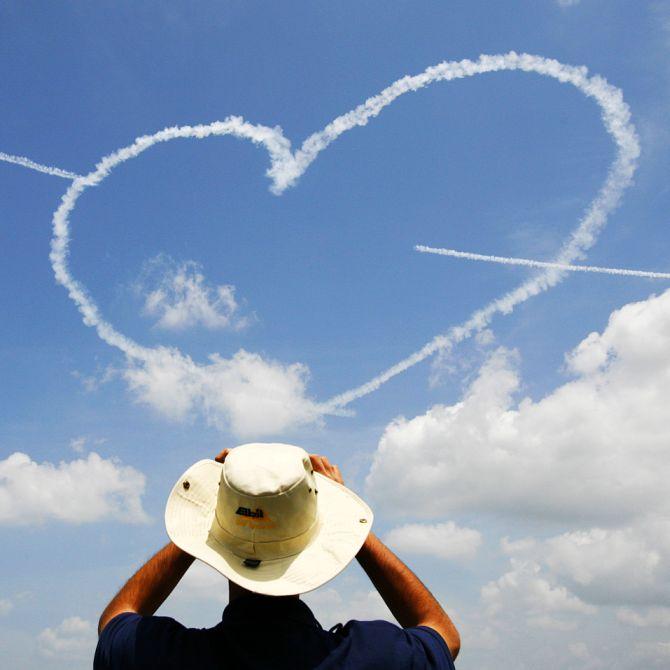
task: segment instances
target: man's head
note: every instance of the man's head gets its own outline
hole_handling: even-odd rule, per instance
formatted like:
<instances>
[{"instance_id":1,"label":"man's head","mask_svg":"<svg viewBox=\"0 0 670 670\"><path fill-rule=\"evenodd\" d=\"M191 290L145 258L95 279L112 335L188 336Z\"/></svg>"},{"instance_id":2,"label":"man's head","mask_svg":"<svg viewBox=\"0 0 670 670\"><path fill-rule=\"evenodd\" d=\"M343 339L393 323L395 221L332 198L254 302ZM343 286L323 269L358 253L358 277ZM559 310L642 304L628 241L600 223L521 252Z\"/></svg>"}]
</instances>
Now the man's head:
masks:
<instances>
[{"instance_id":1,"label":"man's head","mask_svg":"<svg viewBox=\"0 0 670 670\"><path fill-rule=\"evenodd\" d=\"M362 545L371 527L373 516L368 506L349 489L314 470L313 459L302 449L293 445L252 443L229 450L222 463L206 460L195 463L175 484L169 498L165 516L168 533L173 542L185 551L209 564L237 584L251 591L272 595L293 595L317 588L338 574L354 557Z\"/></svg>"}]
</instances>

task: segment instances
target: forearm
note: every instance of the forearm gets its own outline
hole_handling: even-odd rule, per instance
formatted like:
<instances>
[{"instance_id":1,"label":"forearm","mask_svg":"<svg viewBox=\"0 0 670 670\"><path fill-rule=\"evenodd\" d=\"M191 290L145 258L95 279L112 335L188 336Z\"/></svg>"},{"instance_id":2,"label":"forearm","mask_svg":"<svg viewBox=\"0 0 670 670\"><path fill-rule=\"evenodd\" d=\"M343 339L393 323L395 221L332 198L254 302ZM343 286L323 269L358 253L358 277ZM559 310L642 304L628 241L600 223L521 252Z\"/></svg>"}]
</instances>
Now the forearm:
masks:
<instances>
[{"instance_id":1,"label":"forearm","mask_svg":"<svg viewBox=\"0 0 670 670\"><path fill-rule=\"evenodd\" d=\"M160 606L174 589L194 560L191 556L170 542L156 554L131 577L109 604L100 618L98 632L100 633L106 624L115 616L123 612L135 612L142 615L152 615Z\"/></svg>"},{"instance_id":2,"label":"forearm","mask_svg":"<svg viewBox=\"0 0 670 670\"><path fill-rule=\"evenodd\" d=\"M457 630L437 600L413 572L371 532L357 557L360 564L374 585L391 612L401 626L406 627L425 625L433 627L445 640L454 658L460 647L460 641Z\"/></svg>"}]
</instances>

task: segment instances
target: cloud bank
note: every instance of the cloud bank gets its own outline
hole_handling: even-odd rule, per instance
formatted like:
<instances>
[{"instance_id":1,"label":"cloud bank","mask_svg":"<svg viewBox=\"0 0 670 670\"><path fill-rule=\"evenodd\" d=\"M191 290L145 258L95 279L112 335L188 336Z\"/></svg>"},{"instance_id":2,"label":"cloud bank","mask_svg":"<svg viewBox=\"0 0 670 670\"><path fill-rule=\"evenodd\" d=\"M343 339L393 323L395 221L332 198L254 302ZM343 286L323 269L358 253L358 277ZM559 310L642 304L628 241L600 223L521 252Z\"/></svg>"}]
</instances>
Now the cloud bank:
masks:
<instances>
[{"instance_id":1,"label":"cloud bank","mask_svg":"<svg viewBox=\"0 0 670 670\"><path fill-rule=\"evenodd\" d=\"M413 555L424 555L447 560L468 560L474 558L482 542L482 535L476 530L457 526L454 522L450 521L445 523L431 524L407 524L392 529L384 536L384 542L402 554Z\"/></svg>"},{"instance_id":2,"label":"cloud bank","mask_svg":"<svg viewBox=\"0 0 670 670\"><path fill-rule=\"evenodd\" d=\"M370 494L401 511L409 494L426 518L465 509L582 524L589 520L606 525L642 517L652 510L664 515L668 510L667 482L670 475L670 463L666 453L670 438L670 425L667 420L667 385L670 374L670 290L644 301L630 304L613 313L603 333L592 333L567 355L568 367L577 377L537 401L515 398L520 384L516 354L501 347L490 356L460 402L453 405L437 405L414 419L399 418L387 426L379 444L367 482Z\"/></svg>"},{"instance_id":3,"label":"cloud bank","mask_svg":"<svg viewBox=\"0 0 670 670\"><path fill-rule=\"evenodd\" d=\"M97 637L94 625L78 616L74 616L65 619L57 626L53 628L47 627L38 635L38 647L43 657L73 660L78 659L92 659L97 642Z\"/></svg>"},{"instance_id":4,"label":"cloud bank","mask_svg":"<svg viewBox=\"0 0 670 670\"><path fill-rule=\"evenodd\" d=\"M22 526L56 521L77 524L96 522L103 519L132 523L144 523L149 519L143 509L141 500L145 487L145 476L134 468L122 465L114 460L107 460L92 452L83 458L55 465L47 462L37 463L24 453L16 452L0 462L0 525Z\"/></svg>"},{"instance_id":5,"label":"cloud bank","mask_svg":"<svg viewBox=\"0 0 670 670\"><path fill-rule=\"evenodd\" d=\"M663 639L638 641L641 633L662 638L670 626L670 495L668 491L670 430L667 414L670 369L670 290L613 311L603 331L591 333L566 355L566 370L574 377L537 400L519 396L518 354L502 348L493 351L458 403L435 406L414 419L399 418L389 424L380 440L366 484L370 498L383 501L389 514L402 514L411 495L413 516L426 519L464 511L500 517L525 525L529 521L541 523L542 537L503 538L500 548L510 563L502 575L481 589L481 610L472 618L482 632L479 648L496 647L504 638L522 643L533 628L576 645L572 655L587 667L606 666L577 635L593 636L608 616L615 615L622 639L612 648L599 644L605 657L621 654L622 667L665 666ZM536 667L554 667L553 654L533 649Z\"/></svg>"}]
</instances>

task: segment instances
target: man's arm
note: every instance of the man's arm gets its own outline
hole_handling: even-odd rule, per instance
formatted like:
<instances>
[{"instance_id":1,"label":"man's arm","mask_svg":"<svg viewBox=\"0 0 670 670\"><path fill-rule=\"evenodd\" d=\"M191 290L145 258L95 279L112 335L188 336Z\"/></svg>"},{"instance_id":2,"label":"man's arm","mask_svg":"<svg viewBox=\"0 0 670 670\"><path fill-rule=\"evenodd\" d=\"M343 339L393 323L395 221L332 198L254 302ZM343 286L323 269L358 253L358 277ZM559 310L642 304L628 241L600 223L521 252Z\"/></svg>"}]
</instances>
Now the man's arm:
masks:
<instances>
[{"instance_id":1,"label":"man's arm","mask_svg":"<svg viewBox=\"0 0 670 670\"><path fill-rule=\"evenodd\" d=\"M102 614L99 621L98 630L99 635L109 621L119 614L126 612L137 613L144 616L152 616L174 589L193 562L194 558L170 542L133 575L112 600ZM223 463L230 450L226 448L215 457L216 462Z\"/></svg>"},{"instance_id":2,"label":"man's arm","mask_svg":"<svg viewBox=\"0 0 670 670\"><path fill-rule=\"evenodd\" d=\"M372 582L393 615L402 627L427 626L435 630L445 641L454 660L458 654L460 649L460 635L449 617L428 589L406 565L371 532L357 556L358 561ZM338 467L329 463L326 457L311 455L314 470L342 484L344 484Z\"/></svg>"},{"instance_id":3,"label":"man's arm","mask_svg":"<svg viewBox=\"0 0 670 670\"><path fill-rule=\"evenodd\" d=\"M428 589L410 569L387 547L371 532L357 556L358 560L393 615L402 627L427 626L438 632L446 642L454 660L458 654L460 649L460 636L452 621Z\"/></svg>"},{"instance_id":4,"label":"man's arm","mask_svg":"<svg viewBox=\"0 0 670 670\"><path fill-rule=\"evenodd\" d=\"M126 612L135 613L146 616L153 615L174 589L194 560L194 558L170 542L157 553L129 579L105 609L100 618L98 628L99 635L110 620L119 614Z\"/></svg>"}]
</instances>

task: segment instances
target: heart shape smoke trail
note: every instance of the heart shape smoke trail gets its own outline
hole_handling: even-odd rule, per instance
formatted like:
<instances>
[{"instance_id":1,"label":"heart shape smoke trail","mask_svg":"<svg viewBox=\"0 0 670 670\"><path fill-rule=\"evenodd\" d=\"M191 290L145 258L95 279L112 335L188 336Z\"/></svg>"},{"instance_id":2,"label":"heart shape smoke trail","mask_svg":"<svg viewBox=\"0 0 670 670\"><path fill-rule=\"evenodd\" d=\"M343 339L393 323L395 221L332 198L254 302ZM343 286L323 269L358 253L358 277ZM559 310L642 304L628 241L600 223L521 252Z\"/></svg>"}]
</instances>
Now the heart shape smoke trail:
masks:
<instances>
[{"instance_id":1,"label":"heart shape smoke trail","mask_svg":"<svg viewBox=\"0 0 670 670\"><path fill-rule=\"evenodd\" d=\"M616 157L609 169L606 180L556 257L555 263L568 264L584 257L606 223L608 215L616 208L626 187L631 183L640 151L637 135L621 91L599 76L589 76L586 68L566 65L540 56L510 52L503 55L482 55L476 60L449 61L428 68L418 75L403 77L356 108L338 117L322 130L309 136L297 151L291 152L291 144L280 129L251 124L235 116L206 125L172 127L138 139L130 145L104 157L88 175L74 179L53 216L53 234L50 257L57 280L64 286L82 314L86 325L93 326L104 341L124 352L133 366L171 366L171 374L179 376L181 386L191 398L198 397L206 410L210 404L209 394L217 387L207 381L226 362L214 354L211 364L199 365L176 350L164 347L146 348L120 333L102 317L98 308L82 284L73 277L68 268L69 217L82 193L89 187L100 184L116 166L139 155L156 144L179 138L204 138L215 135L232 135L265 147L272 163L266 173L271 181L271 191L278 195L295 184L321 151L346 131L366 124L400 96L439 81L448 81L490 72L513 71L534 72L572 85L599 105L605 127L618 148ZM342 413L351 402L374 391L387 381L440 350L445 350L487 326L496 313L511 313L515 306L557 284L565 275L565 271L550 268L525 281L521 285L474 312L467 321L432 339L420 349L367 382L321 403L306 401L284 424L305 422L326 414Z\"/></svg>"}]
</instances>

